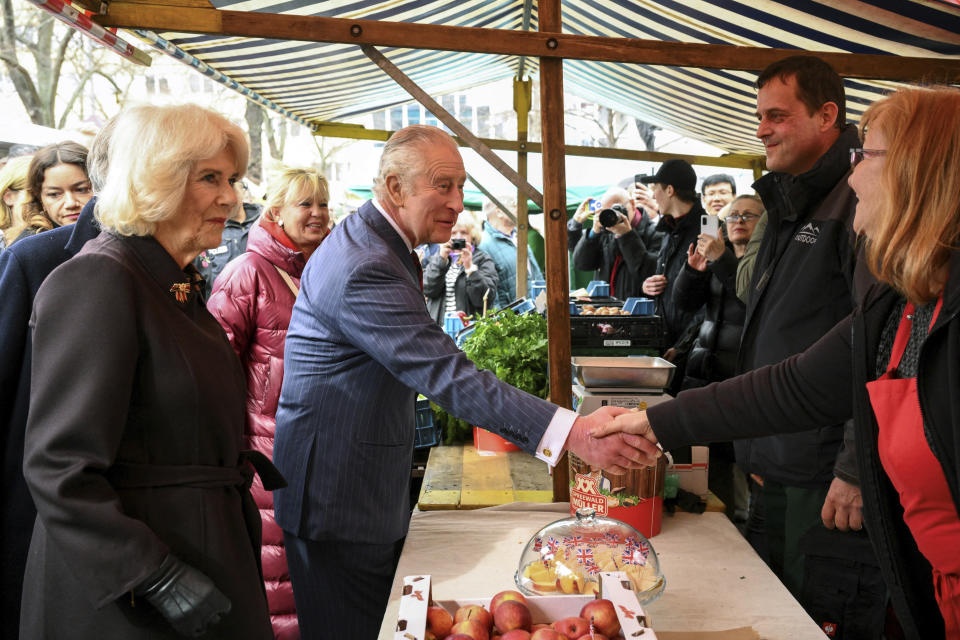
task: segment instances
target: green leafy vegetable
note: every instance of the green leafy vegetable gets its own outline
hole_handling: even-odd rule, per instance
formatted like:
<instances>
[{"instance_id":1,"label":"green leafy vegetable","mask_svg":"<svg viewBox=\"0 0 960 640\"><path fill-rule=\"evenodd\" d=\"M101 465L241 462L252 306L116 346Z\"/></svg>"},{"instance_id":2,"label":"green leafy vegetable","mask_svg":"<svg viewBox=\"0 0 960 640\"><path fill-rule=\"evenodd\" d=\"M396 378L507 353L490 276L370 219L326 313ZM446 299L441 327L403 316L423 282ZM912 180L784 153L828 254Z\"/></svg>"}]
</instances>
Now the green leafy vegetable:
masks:
<instances>
[{"instance_id":1,"label":"green leafy vegetable","mask_svg":"<svg viewBox=\"0 0 960 640\"><path fill-rule=\"evenodd\" d=\"M530 313L518 315L509 310L495 315L489 313L475 321L475 330L464 339L462 350L479 368L491 371L500 380L538 397L547 399L549 394L547 325L545 318L538 314ZM472 430L469 424L448 414L437 405L433 405L435 418L442 427L445 445L470 440Z\"/></svg>"}]
</instances>

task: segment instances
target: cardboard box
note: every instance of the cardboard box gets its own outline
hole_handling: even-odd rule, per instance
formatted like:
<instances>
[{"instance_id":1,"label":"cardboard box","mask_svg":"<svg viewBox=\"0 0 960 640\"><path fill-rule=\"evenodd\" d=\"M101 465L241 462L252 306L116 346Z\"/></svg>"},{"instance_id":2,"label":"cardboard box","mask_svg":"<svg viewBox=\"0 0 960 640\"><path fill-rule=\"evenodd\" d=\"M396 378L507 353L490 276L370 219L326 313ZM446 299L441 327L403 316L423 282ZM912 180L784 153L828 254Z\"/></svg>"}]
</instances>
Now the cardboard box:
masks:
<instances>
[{"instance_id":1,"label":"cardboard box","mask_svg":"<svg viewBox=\"0 0 960 640\"><path fill-rule=\"evenodd\" d=\"M404 576L394 640L424 640L426 632L426 611L432 601L448 610L452 615L462 606L477 604L487 608L494 593L485 598L432 599L430 575ZM637 638L642 636L643 640L656 640L656 635L649 626L649 621L636 597L625 574L621 572L600 572L601 597L611 600L615 606L621 626L621 634L628 638ZM585 595L560 595L556 596L527 596L528 604L534 623L550 623L571 616L577 616L584 605L595 598Z\"/></svg>"},{"instance_id":2,"label":"cardboard box","mask_svg":"<svg viewBox=\"0 0 960 640\"><path fill-rule=\"evenodd\" d=\"M678 487L705 498L709 492L708 485L709 449L705 446L691 446L691 463L671 464L667 469L667 474L676 473L678 477Z\"/></svg>"}]
</instances>

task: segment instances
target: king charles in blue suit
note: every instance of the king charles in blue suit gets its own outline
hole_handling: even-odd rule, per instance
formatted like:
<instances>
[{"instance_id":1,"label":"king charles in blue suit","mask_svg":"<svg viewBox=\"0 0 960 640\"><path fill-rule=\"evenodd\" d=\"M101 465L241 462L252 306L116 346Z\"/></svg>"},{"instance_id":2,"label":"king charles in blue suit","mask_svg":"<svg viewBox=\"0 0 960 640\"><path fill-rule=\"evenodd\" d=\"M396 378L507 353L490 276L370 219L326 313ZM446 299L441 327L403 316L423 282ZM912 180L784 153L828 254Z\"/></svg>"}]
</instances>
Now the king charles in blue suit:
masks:
<instances>
[{"instance_id":1,"label":"king charles in blue suit","mask_svg":"<svg viewBox=\"0 0 960 640\"><path fill-rule=\"evenodd\" d=\"M566 449L599 466L616 470L637 466L625 439L593 440L588 432L624 410L607 408L584 418L502 383L489 371L479 371L427 314L412 248L424 242L446 242L462 208L462 188L466 175L454 140L439 129L418 124L395 133L385 146L375 187L376 197L340 223L307 263L288 331L284 360L285 372L277 419L274 460L289 486L274 493L276 520L284 531L302 638L375 639L379 630L399 552L409 524L409 488L414 436L415 397L418 391L455 415L500 434L552 465Z\"/></svg>"}]
</instances>

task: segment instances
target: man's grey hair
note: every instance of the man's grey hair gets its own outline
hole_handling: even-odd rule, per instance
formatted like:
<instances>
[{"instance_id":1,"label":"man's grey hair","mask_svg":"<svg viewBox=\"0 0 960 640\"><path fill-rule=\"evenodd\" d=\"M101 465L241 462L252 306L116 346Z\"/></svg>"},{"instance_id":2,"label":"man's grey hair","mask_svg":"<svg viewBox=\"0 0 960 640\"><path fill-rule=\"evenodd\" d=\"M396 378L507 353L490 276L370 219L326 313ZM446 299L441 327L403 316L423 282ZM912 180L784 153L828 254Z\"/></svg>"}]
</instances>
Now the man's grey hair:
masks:
<instances>
[{"instance_id":1,"label":"man's grey hair","mask_svg":"<svg viewBox=\"0 0 960 640\"><path fill-rule=\"evenodd\" d=\"M505 217L512 225L513 221L491 200L485 199L483 205L483 214L489 223L500 217ZM500 203L505 207L516 217L517 207L517 196L507 195L496 196Z\"/></svg>"},{"instance_id":2,"label":"man's grey hair","mask_svg":"<svg viewBox=\"0 0 960 640\"><path fill-rule=\"evenodd\" d=\"M378 172L373 185L374 196L380 201L389 201L385 179L390 175L396 175L402 187L409 187L423 169L420 152L430 144L449 144L456 147L456 143L452 137L441 129L427 125L410 125L394 133L385 144L380 160Z\"/></svg>"}]
</instances>

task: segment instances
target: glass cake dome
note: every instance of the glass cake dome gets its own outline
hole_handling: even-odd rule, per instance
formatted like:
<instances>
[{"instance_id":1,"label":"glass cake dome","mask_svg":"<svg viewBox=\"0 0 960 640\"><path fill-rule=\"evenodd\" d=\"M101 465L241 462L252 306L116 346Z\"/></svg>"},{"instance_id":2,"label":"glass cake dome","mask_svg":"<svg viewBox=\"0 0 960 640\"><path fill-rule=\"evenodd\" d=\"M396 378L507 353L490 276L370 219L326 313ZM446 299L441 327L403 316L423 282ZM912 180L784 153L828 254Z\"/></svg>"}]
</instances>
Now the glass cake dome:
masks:
<instances>
[{"instance_id":1,"label":"glass cake dome","mask_svg":"<svg viewBox=\"0 0 960 640\"><path fill-rule=\"evenodd\" d=\"M597 515L592 508L577 509L576 516L559 520L547 525L534 534L528 542L521 556L515 578L518 588L527 595L593 594L599 592L599 573L609 571L620 571L627 575L640 603L646 604L656 599L665 589L665 579L661 571L657 555L648 539L634 528L621 521Z\"/></svg>"}]
</instances>

